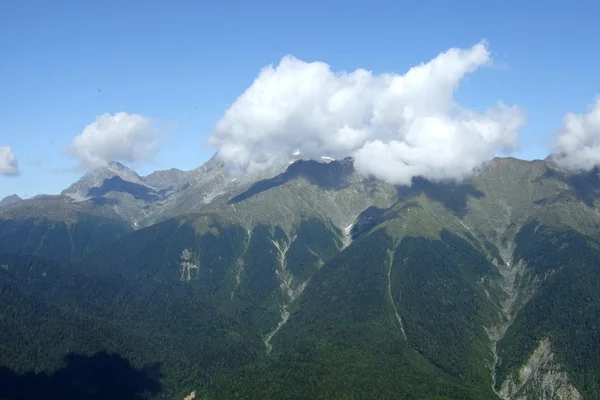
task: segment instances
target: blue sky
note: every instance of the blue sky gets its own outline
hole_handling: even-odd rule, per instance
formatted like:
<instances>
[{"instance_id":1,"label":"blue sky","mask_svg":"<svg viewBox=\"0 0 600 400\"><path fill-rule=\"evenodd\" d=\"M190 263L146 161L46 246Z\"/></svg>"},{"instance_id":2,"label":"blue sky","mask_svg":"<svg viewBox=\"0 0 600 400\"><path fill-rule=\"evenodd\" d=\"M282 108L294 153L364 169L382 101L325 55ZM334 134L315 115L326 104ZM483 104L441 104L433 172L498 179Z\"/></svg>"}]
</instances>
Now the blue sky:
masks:
<instances>
[{"instance_id":1,"label":"blue sky","mask_svg":"<svg viewBox=\"0 0 600 400\"><path fill-rule=\"evenodd\" d=\"M363 68L376 72L402 72L452 47L470 47L485 38L494 59L494 67L479 69L462 83L456 97L461 104L480 111L501 100L524 108L528 121L520 133L521 149L514 154L524 159L546 157L548 143L567 112L584 113L600 90L600 54L598 50L600 3L593 1L501 1L431 1L409 2L381 1L179 1L20 1L0 2L0 145L10 146L19 161L20 175L0 178L0 198L14 192L24 197L61 191L81 175L74 160L63 153L74 137L103 113L138 113L169 124L165 144L154 160L135 167L140 174L173 167L186 170L198 167L215 152L205 144L219 118L253 81L263 67L289 54L305 61L324 61L335 71Z\"/></svg>"}]
</instances>

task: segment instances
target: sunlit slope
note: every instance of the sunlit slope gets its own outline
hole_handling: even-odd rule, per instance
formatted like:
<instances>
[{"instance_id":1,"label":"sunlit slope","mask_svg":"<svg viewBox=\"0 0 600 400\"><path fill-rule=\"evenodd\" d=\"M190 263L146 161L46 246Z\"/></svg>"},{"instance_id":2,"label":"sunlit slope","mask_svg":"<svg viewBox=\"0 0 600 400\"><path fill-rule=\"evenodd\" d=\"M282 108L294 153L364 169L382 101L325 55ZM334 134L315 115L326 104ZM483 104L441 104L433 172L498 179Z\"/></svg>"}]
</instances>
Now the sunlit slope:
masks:
<instances>
[{"instance_id":1,"label":"sunlit slope","mask_svg":"<svg viewBox=\"0 0 600 400\"><path fill-rule=\"evenodd\" d=\"M332 162L298 161L276 176L241 184L217 172L212 176L225 186L202 200L201 211L189 212L189 206L163 213L159 223L132 231L116 211L88 200L76 203L80 209L72 210L73 203L55 198L56 207L42 215L54 228L36 233L24 251L74 264L54 264L43 271L18 255L4 255L2 282L19 312L11 314L14 325L5 348L18 344L20 370L48 368L60 361L59 353L72 349L92 352L105 348L125 354L139 365L162 360L164 392L173 397L196 391L199 398L323 398L516 399L525 394L530 398L593 398L599 389L595 361L598 347L594 322L600 319L597 297L598 214L597 198L600 182L596 174L567 175L547 161L494 160L466 182L432 182L416 178L410 187L394 187L356 174L349 159ZM80 233L74 247L61 246L61 224L76 226L84 221L99 231L107 219L124 224L125 235L104 234L110 241L95 243ZM0 216L30 233L39 232L29 225L35 209L10 206ZM50 332L57 350L36 356L36 343L46 343L43 332ZM77 326L84 332L118 329L118 341L96 335L78 335ZM19 229L10 227L1 242L7 244ZM18 329L28 332L29 346L18 340ZM29 310L27 300L31 293L39 293ZM173 204L186 205L183 192ZM41 326L38 309L49 316Z\"/></svg>"}]
</instances>

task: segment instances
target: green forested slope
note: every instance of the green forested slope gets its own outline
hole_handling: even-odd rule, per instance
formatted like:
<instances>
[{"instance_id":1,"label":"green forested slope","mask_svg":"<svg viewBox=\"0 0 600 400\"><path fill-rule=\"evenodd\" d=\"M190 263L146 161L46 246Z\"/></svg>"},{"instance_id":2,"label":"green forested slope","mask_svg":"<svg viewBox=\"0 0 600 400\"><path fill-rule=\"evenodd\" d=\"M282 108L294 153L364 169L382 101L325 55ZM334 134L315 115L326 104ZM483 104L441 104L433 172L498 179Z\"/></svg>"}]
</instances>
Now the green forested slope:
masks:
<instances>
[{"instance_id":1,"label":"green forested slope","mask_svg":"<svg viewBox=\"0 0 600 400\"><path fill-rule=\"evenodd\" d=\"M395 250L390 274L390 250L394 250L394 241L384 230L379 230L354 244L327 263L310 283L287 323L275 339L272 357L239 373L222 377L207 392L208 398L255 398L264 392L267 398L331 398L486 399L493 398L489 366L491 356L482 324L491 323L494 317L493 307L475 282L492 267L469 243L446 232L442 241L426 238L405 238ZM398 308L407 338L403 335L400 324L395 315L394 302ZM444 248L444 257L439 256Z\"/></svg>"},{"instance_id":2,"label":"green forested slope","mask_svg":"<svg viewBox=\"0 0 600 400\"><path fill-rule=\"evenodd\" d=\"M494 399L493 376L498 391L507 378L515 378L543 338L551 341L556 364L585 399L599 397L600 241L594 184L582 195L583 184L549 173L547 163L502 159L468 182L438 184L416 179L412 188L397 188L396 204L389 205L389 187L380 187L367 199L365 180L348 171L331 181L315 179L312 163L308 172L254 186L242 197L228 203L224 192L215 211L183 215L134 232L106 210L78 212L58 205L44 218L36 217L37 209L18 208L24 217L0 218L0 379L28 382L22 372L33 371L32 381L51 380L72 368L64 356L80 353L91 359L102 350L123 357L138 372L153 366L160 391L150 390L139 398L181 398L196 390L196 398L351 399ZM493 331L508 326L494 353ZM533 382L526 390L541 396Z\"/></svg>"},{"instance_id":3,"label":"green forested slope","mask_svg":"<svg viewBox=\"0 0 600 400\"><path fill-rule=\"evenodd\" d=\"M552 227L533 222L522 228L516 238L517 246L514 261L523 260L539 278L539 288L517 316L505 337L500 343L499 352L501 359L498 370L499 381L503 381L508 374L514 374L543 338L549 338L552 343L559 362L568 373L570 378L585 398L600 398L600 241L596 238L585 236L569 228Z\"/></svg>"},{"instance_id":4,"label":"green forested slope","mask_svg":"<svg viewBox=\"0 0 600 400\"><path fill-rule=\"evenodd\" d=\"M130 227L121 220L82 213L77 216L75 221L56 220L45 218L7 219L0 219L0 252L31 255L35 255L61 262L71 261L82 258L99 248L110 243L132 231Z\"/></svg>"}]
</instances>

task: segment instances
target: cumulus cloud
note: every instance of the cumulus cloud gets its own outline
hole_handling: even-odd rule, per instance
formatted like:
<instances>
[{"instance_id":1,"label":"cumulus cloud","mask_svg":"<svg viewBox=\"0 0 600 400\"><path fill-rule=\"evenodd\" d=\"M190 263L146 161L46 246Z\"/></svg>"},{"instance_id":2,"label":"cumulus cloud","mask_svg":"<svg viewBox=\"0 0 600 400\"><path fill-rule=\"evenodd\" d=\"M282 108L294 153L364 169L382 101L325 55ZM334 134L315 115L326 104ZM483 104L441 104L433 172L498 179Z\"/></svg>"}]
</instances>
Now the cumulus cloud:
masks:
<instances>
[{"instance_id":1,"label":"cumulus cloud","mask_svg":"<svg viewBox=\"0 0 600 400\"><path fill-rule=\"evenodd\" d=\"M152 158L160 148L161 142L158 129L150 118L137 114L130 114L121 112L113 115L106 113L97 117L96 121L86 126L82 132L74 138L73 142L67 149L67 153L77 159L81 165L87 168L105 167L109 161L134 162L146 161Z\"/></svg>"},{"instance_id":2,"label":"cumulus cloud","mask_svg":"<svg viewBox=\"0 0 600 400\"><path fill-rule=\"evenodd\" d=\"M7 146L0 146L0 175L11 176L17 175L19 171L18 166L18 161L11 148Z\"/></svg>"},{"instance_id":3,"label":"cumulus cloud","mask_svg":"<svg viewBox=\"0 0 600 400\"><path fill-rule=\"evenodd\" d=\"M555 151L554 158L558 163L571 170L590 170L595 166L600 164L600 96L598 96L591 106L587 114L581 114L569 113L564 118L563 125L556 137Z\"/></svg>"},{"instance_id":4,"label":"cumulus cloud","mask_svg":"<svg viewBox=\"0 0 600 400\"><path fill-rule=\"evenodd\" d=\"M426 63L413 67L403 75L391 73L378 74L362 69L349 73L332 71L324 62L304 62L291 56L284 57L277 66L270 65L263 69L252 84L231 106L217 123L209 143L218 148L219 156L232 170L253 173L286 162L297 148L304 156L318 159L322 156L341 157L354 156L357 171L397 184L410 184L412 177L417 176L438 180L463 178L499 151L513 149L518 144L517 132L524 121L524 114L516 107L508 107L500 103L483 114L463 108L454 101L454 94L462 78L490 62L490 54L485 41L467 49L452 48Z\"/></svg>"}]
</instances>

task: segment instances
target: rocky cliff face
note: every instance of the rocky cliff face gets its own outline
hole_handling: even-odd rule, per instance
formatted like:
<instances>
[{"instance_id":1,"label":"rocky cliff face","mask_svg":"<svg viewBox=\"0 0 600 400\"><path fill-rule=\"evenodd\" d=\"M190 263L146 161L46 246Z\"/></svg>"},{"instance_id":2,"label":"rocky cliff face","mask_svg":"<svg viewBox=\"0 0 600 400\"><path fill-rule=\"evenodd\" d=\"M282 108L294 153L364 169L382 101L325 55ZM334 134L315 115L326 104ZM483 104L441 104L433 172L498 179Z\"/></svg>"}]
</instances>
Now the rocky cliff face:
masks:
<instances>
[{"instance_id":1,"label":"rocky cliff face","mask_svg":"<svg viewBox=\"0 0 600 400\"><path fill-rule=\"evenodd\" d=\"M552 351L550 340L547 338L543 338L534 352L520 369L517 376L511 377L503 382L501 389L498 393L503 400L582 400L583 398L579 392L570 382L567 374L555 360L555 355Z\"/></svg>"}]
</instances>

